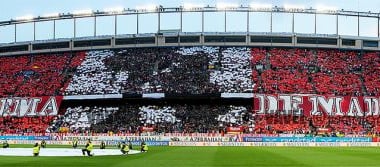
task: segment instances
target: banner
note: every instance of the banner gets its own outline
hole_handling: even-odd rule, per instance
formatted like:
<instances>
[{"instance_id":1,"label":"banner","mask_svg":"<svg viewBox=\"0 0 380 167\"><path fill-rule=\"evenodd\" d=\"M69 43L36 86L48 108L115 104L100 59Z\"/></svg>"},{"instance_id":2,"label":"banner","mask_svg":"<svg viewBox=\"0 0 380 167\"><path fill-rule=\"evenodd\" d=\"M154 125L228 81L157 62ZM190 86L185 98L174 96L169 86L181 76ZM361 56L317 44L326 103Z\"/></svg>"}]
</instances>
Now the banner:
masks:
<instances>
[{"instance_id":1,"label":"banner","mask_svg":"<svg viewBox=\"0 0 380 167\"><path fill-rule=\"evenodd\" d=\"M169 142L169 146L241 146L262 147L379 147L380 143L368 142L327 142L323 143L313 142Z\"/></svg>"},{"instance_id":2,"label":"banner","mask_svg":"<svg viewBox=\"0 0 380 167\"><path fill-rule=\"evenodd\" d=\"M240 126L238 127L227 127L227 132L238 132L239 133L244 131L244 127Z\"/></svg>"},{"instance_id":3,"label":"banner","mask_svg":"<svg viewBox=\"0 0 380 167\"><path fill-rule=\"evenodd\" d=\"M199 137L193 136L195 137L172 137L171 136L170 141L178 141L195 142L235 142L242 141L242 139L237 135L229 137L202 137L204 136Z\"/></svg>"},{"instance_id":4,"label":"banner","mask_svg":"<svg viewBox=\"0 0 380 167\"><path fill-rule=\"evenodd\" d=\"M147 141L149 142L144 142L149 146L168 146L169 144L169 142L167 141ZM132 145L136 145L137 146L141 145L141 142L132 142L131 141Z\"/></svg>"},{"instance_id":5,"label":"banner","mask_svg":"<svg viewBox=\"0 0 380 167\"><path fill-rule=\"evenodd\" d=\"M165 94L163 93L144 93L142 96L142 98L152 98L157 99L166 97L165 96Z\"/></svg>"},{"instance_id":6,"label":"banner","mask_svg":"<svg viewBox=\"0 0 380 167\"><path fill-rule=\"evenodd\" d=\"M33 136L34 138L34 140L50 140L53 139L49 136Z\"/></svg>"},{"instance_id":7,"label":"banner","mask_svg":"<svg viewBox=\"0 0 380 167\"><path fill-rule=\"evenodd\" d=\"M169 146L280 146L280 144L278 143L272 143L252 142L169 142Z\"/></svg>"},{"instance_id":8,"label":"banner","mask_svg":"<svg viewBox=\"0 0 380 167\"><path fill-rule=\"evenodd\" d=\"M58 114L59 107L62 101L63 96L58 96L54 97L44 96L45 97L20 98L22 97L0 98L0 117L12 116L13 117L22 117L43 116L54 116Z\"/></svg>"},{"instance_id":9,"label":"banner","mask_svg":"<svg viewBox=\"0 0 380 167\"><path fill-rule=\"evenodd\" d=\"M332 96L310 95L301 95L297 94L289 95L275 95L255 94L253 97L254 109L253 109L256 114L270 114L293 115L295 116L300 115L310 116L315 115L338 116L374 116L379 115L380 111L379 97L373 97L361 96L357 97L347 96Z\"/></svg>"},{"instance_id":10,"label":"banner","mask_svg":"<svg viewBox=\"0 0 380 167\"><path fill-rule=\"evenodd\" d=\"M251 93L221 93L221 97L224 98L252 98L253 96L253 94Z\"/></svg>"},{"instance_id":11,"label":"banner","mask_svg":"<svg viewBox=\"0 0 380 167\"><path fill-rule=\"evenodd\" d=\"M349 137L262 137L262 142L372 142L372 138L364 137L351 138ZM244 141L247 140L249 139L244 139Z\"/></svg>"},{"instance_id":12,"label":"banner","mask_svg":"<svg viewBox=\"0 0 380 167\"><path fill-rule=\"evenodd\" d=\"M85 140L89 139L93 141L124 141L139 142L143 141L148 142L157 142L166 141L170 141L170 137L164 136L63 136L63 140L66 140L71 141L75 138L77 138L79 140Z\"/></svg>"},{"instance_id":13,"label":"banner","mask_svg":"<svg viewBox=\"0 0 380 167\"><path fill-rule=\"evenodd\" d=\"M51 140L51 137L49 136L0 136L0 140Z\"/></svg>"},{"instance_id":14,"label":"banner","mask_svg":"<svg viewBox=\"0 0 380 167\"><path fill-rule=\"evenodd\" d=\"M34 140L34 137L32 136L0 136L0 140Z\"/></svg>"},{"instance_id":15,"label":"banner","mask_svg":"<svg viewBox=\"0 0 380 167\"><path fill-rule=\"evenodd\" d=\"M261 137L243 137L243 141L246 142L263 142L263 138Z\"/></svg>"},{"instance_id":16,"label":"banner","mask_svg":"<svg viewBox=\"0 0 380 167\"><path fill-rule=\"evenodd\" d=\"M153 132L154 130L154 128L152 127L147 127L143 126L139 128L141 128L141 131L146 132Z\"/></svg>"},{"instance_id":17,"label":"banner","mask_svg":"<svg viewBox=\"0 0 380 167\"><path fill-rule=\"evenodd\" d=\"M81 100L98 99L121 99L123 95L121 94L106 94L104 95L78 95L64 96L64 100Z\"/></svg>"}]
</instances>

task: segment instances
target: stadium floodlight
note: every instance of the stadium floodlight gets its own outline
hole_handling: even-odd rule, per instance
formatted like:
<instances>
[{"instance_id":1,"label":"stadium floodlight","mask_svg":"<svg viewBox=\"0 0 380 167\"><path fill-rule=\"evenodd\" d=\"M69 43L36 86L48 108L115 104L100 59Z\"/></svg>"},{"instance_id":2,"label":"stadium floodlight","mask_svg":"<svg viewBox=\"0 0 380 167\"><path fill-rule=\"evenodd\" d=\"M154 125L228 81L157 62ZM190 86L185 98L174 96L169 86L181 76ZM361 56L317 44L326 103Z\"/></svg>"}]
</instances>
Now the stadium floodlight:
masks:
<instances>
[{"instance_id":1,"label":"stadium floodlight","mask_svg":"<svg viewBox=\"0 0 380 167\"><path fill-rule=\"evenodd\" d=\"M29 20L33 20L34 18L34 16L32 15L26 15L24 16L17 17L14 19L18 20L22 20L26 21Z\"/></svg>"},{"instance_id":2,"label":"stadium floodlight","mask_svg":"<svg viewBox=\"0 0 380 167\"><path fill-rule=\"evenodd\" d=\"M105 8L103 11L107 13L116 14L121 13L125 10L124 9L123 7L113 7L111 8Z\"/></svg>"},{"instance_id":3,"label":"stadium floodlight","mask_svg":"<svg viewBox=\"0 0 380 167\"><path fill-rule=\"evenodd\" d=\"M219 3L217 3L216 7L218 10L222 10L231 9L237 8L240 6L237 4L231 3L227 3L221 2Z\"/></svg>"},{"instance_id":4,"label":"stadium floodlight","mask_svg":"<svg viewBox=\"0 0 380 167\"><path fill-rule=\"evenodd\" d=\"M73 12L73 15L80 15L84 16L93 14L93 11L90 9L85 9L83 10L78 10Z\"/></svg>"},{"instance_id":5,"label":"stadium floodlight","mask_svg":"<svg viewBox=\"0 0 380 167\"><path fill-rule=\"evenodd\" d=\"M183 9L186 10L191 10L203 8L205 6L202 4L196 4L186 3L184 4L183 5Z\"/></svg>"},{"instance_id":6,"label":"stadium floodlight","mask_svg":"<svg viewBox=\"0 0 380 167\"><path fill-rule=\"evenodd\" d=\"M59 17L59 13L46 13L48 14L44 14L40 17L51 18Z\"/></svg>"},{"instance_id":7,"label":"stadium floodlight","mask_svg":"<svg viewBox=\"0 0 380 167\"><path fill-rule=\"evenodd\" d=\"M333 12L337 11L337 8L333 6L327 6L321 5L317 5L316 8L317 11L320 12Z\"/></svg>"},{"instance_id":8,"label":"stadium floodlight","mask_svg":"<svg viewBox=\"0 0 380 167\"><path fill-rule=\"evenodd\" d=\"M256 10L263 10L267 11L272 9L273 6L270 4L265 4L255 3L251 3L250 6L251 9Z\"/></svg>"},{"instance_id":9,"label":"stadium floodlight","mask_svg":"<svg viewBox=\"0 0 380 167\"><path fill-rule=\"evenodd\" d=\"M294 5L286 4L285 3L284 8L286 11L291 11L304 10L305 8L305 6L299 5Z\"/></svg>"},{"instance_id":10,"label":"stadium floodlight","mask_svg":"<svg viewBox=\"0 0 380 167\"><path fill-rule=\"evenodd\" d=\"M138 6L137 5L136 10L143 11L155 11L157 9L157 5L152 4L148 4L150 5Z\"/></svg>"}]
</instances>

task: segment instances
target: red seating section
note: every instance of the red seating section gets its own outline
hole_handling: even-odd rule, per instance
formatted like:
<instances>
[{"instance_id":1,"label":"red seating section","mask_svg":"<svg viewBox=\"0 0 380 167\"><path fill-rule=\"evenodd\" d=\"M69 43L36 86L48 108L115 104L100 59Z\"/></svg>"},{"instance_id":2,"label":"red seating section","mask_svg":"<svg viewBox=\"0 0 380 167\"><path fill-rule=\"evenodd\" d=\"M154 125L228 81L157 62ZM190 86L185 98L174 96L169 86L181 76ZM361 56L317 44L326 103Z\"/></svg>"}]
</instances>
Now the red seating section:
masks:
<instances>
[{"instance_id":1,"label":"red seating section","mask_svg":"<svg viewBox=\"0 0 380 167\"><path fill-rule=\"evenodd\" d=\"M296 134L297 133L302 134L310 130L309 120L311 120L313 126L315 127L330 128L334 131L344 132L346 134L352 134L350 133L359 134L364 132L363 122L366 122L368 124L374 125L375 128L374 131L380 131L380 118L376 117L368 117L364 118L344 116L342 117L337 117L315 116L311 117L297 116L289 116L267 115L260 115L256 116L255 133L273 134L279 132L292 133Z\"/></svg>"},{"instance_id":2,"label":"red seating section","mask_svg":"<svg viewBox=\"0 0 380 167\"><path fill-rule=\"evenodd\" d=\"M43 117L20 117L22 118L16 117L0 117L0 132L5 133L11 134L12 133L33 133L31 132L38 133L44 133L47 128L51 122L54 118L54 116L45 116Z\"/></svg>"},{"instance_id":3,"label":"red seating section","mask_svg":"<svg viewBox=\"0 0 380 167\"><path fill-rule=\"evenodd\" d=\"M311 52L299 49L271 49L267 52L260 49L251 49L252 58L252 62L253 66L258 64L262 64L266 66L270 65L271 69L267 69L262 72L261 76L258 76L258 74L254 69L253 78L253 82L264 91L259 93L273 94L280 93L302 93L309 94L314 92L313 88L312 83L308 81L307 69L305 69L305 65L312 63L312 57ZM265 62L265 53L269 54L267 58L269 61L267 65ZM258 83L256 78L261 77L262 81ZM258 56L258 58L254 57Z\"/></svg>"},{"instance_id":4,"label":"red seating section","mask_svg":"<svg viewBox=\"0 0 380 167\"><path fill-rule=\"evenodd\" d=\"M0 68L1 72L0 79L0 96L3 97L11 96L22 97L50 96L55 95L61 95L70 80L65 79L65 69L75 68L81 64L85 56L85 52L79 52L73 55L68 53L60 54L53 54L29 56L5 57L0 57Z\"/></svg>"},{"instance_id":5,"label":"red seating section","mask_svg":"<svg viewBox=\"0 0 380 167\"><path fill-rule=\"evenodd\" d=\"M279 93L283 93L290 94L295 92L304 93L308 94L313 92L311 82L310 84L307 80L307 74L303 73L297 71L285 70L280 69L282 70L265 70L262 74L263 85L262 85L266 93L272 94ZM298 84L293 84L296 83Z\"/></svg>"},{"instance_id":6,"label":"red seating section","mask_svg":"<svg viewBox=\"0 0 380 167\"><path fill-rule=\"evenodd\" d=\"M70 80L70 75L69 71L74 69L81 64L85 57L85 51L72 54L68 53L58 54L33 55L27 56L5 57L0 57L0 97L7 97L11 96L15 97L30 97L49 96L62 95ZM53 116L42 117L25 117L21 118L13 117L0 117L0 132L7 132L11 133L22 132L44 132L53 119Z\"/></svg>"},{"instance_id":7,"label":"red seating section","mask_svg":"<svg viewBox=\"0 0 380 167\"><path fill-rule=\"evenodd\" d=\"M265 62L265 58L267 54L266 50L264 49L252 48L251 51L252 58L251 61L252 59L252 64L264 64Z\"/></svg>"},{"instance_id":8,"label":"red seating section","mask_svg":"<svg viewBox=\"0 0 380 167\"><path fill-rule=\"evenodd\" d=\"M27 56L20 56L18 57L0 57L0 68L1 72L0 77L0 96L3 97L9 96L13 95L16 91L18 86L19 85L23 82L23 78L25 78L21 75L15 75L22 71L22 69L26 67L29 60Z\"/></svg>"},{"instance_id":9,"label":"red seating section","mask_svg":"<svg viewBox=\"0 0 380 167\"><path fill-rule=\"evenodd\" d=\"M311 62L313 58L312 52L305 50L307 51L300 49L272 49L269 51L270 57L270 63L272 67L279 69L297 69L299 70L303 68L303 65L308 65L306 64L312 63Z\"/></svg>"},{"instance_id":10,"label":"red seating section","mask_svg":"<svg viewBox=\"0 0 380 167\"><path fill-rule=\"evenodd\" d=\"M361 66L363 70L363 77L365 82L364 82L366 89L367 93L372 96L380 96L380 70L380 58L379 53L366 53L368 54L364 54L362 59L361 60L362 65Z\"/></svg>"},{"instance_id":11,"label":"red seating section","mask_svg":"<svg viewBox=\"0 0 380 167\"><path fill-rule=\"evenodd\" d=\"M273 48L263 49L251 48L253 73L254 93L269 94L312 94L348 96L380 96L380 58L380 53L376 52L364 52L327 49L299 49L285 48L286 49ZM256 116L256 125L255 129L257 133L272 133L276 131L297 132L297 133L304 132L309 130L309 119L315 127L329 127L333 129L349 133L358 133L370 129L372 125L375 130L380 130L380 126L378 126L379 118L370 116L364 118L356 117L329 117L318 116L308 117L286 116L280 116L272 114ZM257 64L264 65L263 70L254 69Z\"/></svg>"},{"instance_id":12,"label":"red seating section","mask_svg":"<svg viewBox=\"0 0 380 167\"><path fill-rule=\"evenodd\" d=\"M357 96L367 94L361 89L365 88L369 93L374 94L379 90L378 82L379 80L377 76L380 72L379 64L380 66L380 59L377 53L370 53L364 54L362 59L358 56L358 52L352 51L325 50L295 49L279 49L275 48L266 50L254 48L251 50L252 56L252 65L253 67L259 64L269 67L262 71L261 74L254 70L253 75L253 80L256 85L263 88L263 93L269 94L292 93L297 93L308 94L313 93L327 95L325 94L344 95ZM359 71L363 66L363 74ZM262 78L262 83L256 78ZM362 76L364 79L363 83L361 80Z\"/></svg>"},{"instance_id":13,"label":"red seating section","mask_svg":"<svg viewBox=\"0 0 380 167\"><path fill-rule=\"evenodd\" d=\"M48 95L54 95L58 93L54 92L60 87L63 77L59 74L61 74L66 63L68 58L67 54L58 56L52 55L39 55L31 57L32 63L22 70L32 70L38 74L32 76L21 85L20 85L19 89L15 94L15 96L22 97L28 96L32 97Z\"/></svg>"},{"instance_id":14,"label":"red seating section","mask_svg":"<svg viewBox=\"0 0 380 167\"><path fill-rule=\"evenodd\" d=\"M295 133L296 131L301 132L305 132L309 130L309 128L306 119L303 117L295 117L292 120L290 116L286 117L287 116L270 115L258 115L257 117L256 115L255 133L273 134L279 131L287 132L291 132Z\"/></svg>"},{"instance_id":15,"label":"red seating section","mask_svg":"<svg viewBox=\"0 0 380 167\"><path fill-rule=\"evenodd\" d=\"M316 85L316 91L320 94L353 95L361 95L361 88L362 84L360 81L360 75L355 73L354 73L353 69L360 66L360 60L358 59L357 52L349 51L344 51L340 52L335 50L317 50L317 64L320 68L320 72L313 74L312 77Z\"/></svg>"}]
</instances>

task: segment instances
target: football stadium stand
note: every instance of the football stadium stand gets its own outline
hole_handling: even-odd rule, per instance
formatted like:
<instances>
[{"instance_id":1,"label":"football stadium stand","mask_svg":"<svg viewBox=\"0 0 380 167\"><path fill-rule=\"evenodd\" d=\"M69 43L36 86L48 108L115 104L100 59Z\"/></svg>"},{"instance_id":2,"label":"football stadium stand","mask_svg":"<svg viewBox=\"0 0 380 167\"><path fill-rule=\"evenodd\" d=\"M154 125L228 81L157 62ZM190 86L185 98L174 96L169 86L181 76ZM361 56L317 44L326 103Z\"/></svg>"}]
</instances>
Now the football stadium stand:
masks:
<instances>
[{"instance_id":1,"label":"football stadium stand","mask_svg":"<svg viewBox=\"0 0 380 167\"><path fill-rule=\"evenodd\" d=\"M18 115L22 111L17 110L18 105L28 105L31 103L23 104L14 99L20 98L52 96L77 97L87 97L88 95L135 94L139 95L157 93L181 95L228 94L253 94L278 95L287 94L346 97L379 96L380 53L374 51L368 52L347 50L261 47L204 47L175 47L133 48L110 50L98 50L63 53L56 53L0 57L0 95L3 99L12 98L16 102L2 100L3 106L0 122L0 132L10 133L31 132L81 132L85 131L102 132L112 131L117 132L142 132L148 130L163 132L225 132L227 127L242 127L244 133L304 133L323 127L347 133L363 133L380 129L378 125L378 116L368 115L361 117L354 115L333 116L324 114L310 116L301 114L279 114L281 110L263 114L257 113L253 101L248 104L217 104L213 105L207 104L196 105L192 104L138 104L121 102L117 105L72 105L68 104L62 105L56 114Z\"/></svg>"}]
</instances>

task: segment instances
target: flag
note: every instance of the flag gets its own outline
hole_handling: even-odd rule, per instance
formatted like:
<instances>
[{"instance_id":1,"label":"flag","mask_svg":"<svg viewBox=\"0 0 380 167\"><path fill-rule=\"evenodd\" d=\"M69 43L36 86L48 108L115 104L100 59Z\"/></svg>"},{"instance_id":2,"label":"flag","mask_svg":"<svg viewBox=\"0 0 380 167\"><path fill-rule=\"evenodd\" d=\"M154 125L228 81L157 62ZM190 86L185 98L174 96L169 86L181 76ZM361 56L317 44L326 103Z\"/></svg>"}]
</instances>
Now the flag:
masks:
<instances>
[{"instance_id":1,"label":"flag","mask_svg":"<svg viewBox=\"0 0 380 167\"><path fill-rule=\"evenodd\" d=\"M33 65L32 68L35 69L39 69L41 67L37 65Z\"/></svg>"}]
</instances>

